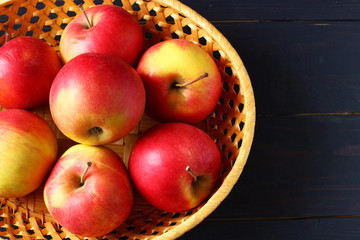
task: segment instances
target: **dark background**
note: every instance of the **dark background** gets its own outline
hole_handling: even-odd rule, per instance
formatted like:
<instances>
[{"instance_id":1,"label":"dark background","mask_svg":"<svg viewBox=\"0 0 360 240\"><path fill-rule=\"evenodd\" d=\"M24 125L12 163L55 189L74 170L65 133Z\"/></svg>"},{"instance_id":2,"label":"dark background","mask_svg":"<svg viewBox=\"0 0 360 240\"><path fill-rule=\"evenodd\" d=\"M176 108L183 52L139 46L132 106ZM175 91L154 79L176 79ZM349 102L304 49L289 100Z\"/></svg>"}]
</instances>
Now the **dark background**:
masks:
<instances>
[{"instance_id":1,"label":"dark background","mask_svg":"<svg viewBox=\"0 0 360 240\"><path fill-rule=\"evenodd\" d=\"M251 79L255 95L257 114L254 142L246 165L242 174L230 194L215 211L196 227L183 235L180 239L345 239L360 239L360 28L360 1L354 0L329 1L313 0L291 1L269 0L181 0L181 2L190 7L211 22L231 43L242 59Z\"/></svg>"}]
</instances>

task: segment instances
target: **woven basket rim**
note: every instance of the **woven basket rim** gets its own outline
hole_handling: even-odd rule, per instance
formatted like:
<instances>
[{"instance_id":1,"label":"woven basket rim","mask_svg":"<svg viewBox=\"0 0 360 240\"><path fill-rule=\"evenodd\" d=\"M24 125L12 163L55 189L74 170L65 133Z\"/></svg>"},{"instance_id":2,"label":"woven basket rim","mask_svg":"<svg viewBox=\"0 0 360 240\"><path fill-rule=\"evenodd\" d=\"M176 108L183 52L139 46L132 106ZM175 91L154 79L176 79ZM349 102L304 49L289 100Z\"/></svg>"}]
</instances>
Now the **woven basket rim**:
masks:
<instances>
[{"instance_id":1,"label":"woven basket rim","mask_svg":"<svg viewBox=\"0 0 360 240\"><path fill-rule=\"evenodd\" d=\"M222 51L229 57L233 65L233 72L238 78L243 91L242 93L245 100L243 112L244 112L245 123L243 131L244 132L244 136L240 150L235 162L231 170L218 189L199 210L188 218L185 221L159 236L158 236L153 239L175 239L179 237L196 226L212 213L228 195L239 178L247 161L250 151L254 136L255 123L256 117L255 102L253 90L249 76L239 55L227 39L206 19L194 10L177 0L152 0L152 1L161 5L167 6L177 11L194 22L205 31L222 47ZM17 1L18 0L0 0L0 7L5 6Z\"/></svg>"}]
</instances>

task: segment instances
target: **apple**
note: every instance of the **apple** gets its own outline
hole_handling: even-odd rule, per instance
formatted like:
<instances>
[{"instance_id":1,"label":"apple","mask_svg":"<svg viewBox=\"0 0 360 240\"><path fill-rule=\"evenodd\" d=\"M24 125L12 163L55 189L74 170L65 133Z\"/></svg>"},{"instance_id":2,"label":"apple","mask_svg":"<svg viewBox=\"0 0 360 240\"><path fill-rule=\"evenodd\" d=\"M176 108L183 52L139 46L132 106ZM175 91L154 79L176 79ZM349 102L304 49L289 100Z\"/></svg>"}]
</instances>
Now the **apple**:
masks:
<instances>
[{"instance_id":1,"label":"apple","mask_svg":"<svg viewBox=\"0 0 360 240\"><path fill-rule=\"evenodd\" d=\"M160 122L173 121L180 121L194 124L199 122L206 118L213 110L220 96L222 85L221 77L217 66L209 54L191 41L180 39L171 39L156 44L149 48L142 56L137 67L137 71L143 80L146 92L146 113L151 117Z\"/></svg>"},{"instance_id":2,"label":"apple","mask_svg":"<svg viewBox=\"0 0 360 240\"><path fill-rule=\"evenodd\" d=\"M47 123L42 119L33 113L20 109L8 109L0 112L0 196L10 198L22 197L32 192L41 185L48 175L56 160L58 147L55 135Z\"/></svg>"},{"instance_id":3,"label":"apple","mask_svg":"<svg viewBox=\"0 0 360 240\"><path fill-rule=\"evenodd\" d=\"M143 49L144 42L144 38L140 24L131 14L119 6L113 5L96 5L83 12L86 14L79 14L67 25L62 34L60 41L60 51L61 57L64 63L78 55L89 52L102 53L108 54L120 57L132 66L134 66L138 60Z\"/></svg>"},{"instance_id":4,"label":"apple","mask_svg":"<svg viewBox=\"0 0 360 240\"><path fill-rule=\"evenodd\" d=\"M203 200L207 198L214 188L220 175L221 160L220 153L215 143L206 133L190 124L178 122L170 122L157 125L144 132L135 143L129 158L129 171L131 179L141 195L152 205L162 210L173 212L178 212L191 209L199 205Z\"/></svg>"},{"instance_id":5,"label":"apple","mask_svg":"<svg viewBox=\"0 0 360 240\"><path fill-rule=\"evenodd\" d=\"M48 99L50 88L54 78L60 69L61 67L61 62L59 57L53 48L44 41L33 37L25 36L20 36L9 41L0 48L0 105L6 108L12 108L31 109L48 103Z\"/></svg>"},{"instance_id":6,"label":"apple","mask_svg":"<svg viewBox=\"0 0 360 240\"><path fill-rule=\"evenodd\" d=\"M102 236L110 232L123 223L129 215L132 209L133 203L133 192L128 173L124 164L119 156L111 150L102 146L91 146L78 144L71 147L63 154L55 165L44 187L44 201L49 212L56 221L66 229L74 234L85 237L91 237Z\"/></svg>"},{"instance_id":7,"label":"apple","mask_svg":"<svg viewBox=\"0 0 360 240\"><path fill-rule=\"evenodd\" d=\"M145 90L141 79L135 70L128 64L120 58L105 54L95 53L85 53L74 58L64 65L55 78L50 91L49 104L52 117L58 128L68 137L77 142L90 145L101 145L117 141L129 133L139 122L143 114L145 106Z\"/></svg>"}]
</instances>

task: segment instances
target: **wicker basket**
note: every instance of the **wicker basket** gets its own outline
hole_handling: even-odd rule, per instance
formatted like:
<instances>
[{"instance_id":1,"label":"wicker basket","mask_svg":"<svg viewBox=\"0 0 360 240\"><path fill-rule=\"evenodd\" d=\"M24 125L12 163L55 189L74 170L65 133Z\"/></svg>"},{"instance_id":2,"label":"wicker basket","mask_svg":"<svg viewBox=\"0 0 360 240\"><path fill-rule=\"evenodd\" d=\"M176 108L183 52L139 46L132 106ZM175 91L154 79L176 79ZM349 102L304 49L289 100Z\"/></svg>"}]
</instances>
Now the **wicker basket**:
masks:
<instances>
[{"instance_id":1,"label":"wicker basket","mask_svg":"<svg viewBox=\"0 0 360 240\"><path fill-rule=\"evenodd\" d=\"M219 184L209 199L196 208L188 211L178 213L166 212L156 209L146 202L136 191L133 211L127 220L114 231L103 237L110 240L115 239L175 239L198 224L213 211L224 199L229 193L241 174L249 153L253 139L255 120L255 103L251 83L246 70L239 56L222 34L211 24L193 10L176 0L85 0L83 5L85 10L95 4L113 4L121 6L139 19L146 39L146 48L164 39L179 38L187 39L196 43L208 52L215 60L220 70L223 80L223 88L221 97L212 115L196 126L207 132L217 144L222 153L222 175ZM75 2L69 0L0 0L0 44L5 42L4 24L8 25L11 38L23 35L28 35L43 39L58 51L58 43L63 30L76 14L82 13ZM23 198L13 199L0 198L0 237L11 239L23 238L28 239L40 238L55 239L81 239L67 231L57 224L47 211L43 201L42 193L43 187ZM130 150L138 137L143 131L159 123L144 115L138 126L124 138L115 143L106 145L122 157L125 163L127 163ZM75 143L68 139L58 130L53 122L48 108L44 107L32 111L47 121L53 129L58 139L61 154Z\"/></svg>"}]
</instances>

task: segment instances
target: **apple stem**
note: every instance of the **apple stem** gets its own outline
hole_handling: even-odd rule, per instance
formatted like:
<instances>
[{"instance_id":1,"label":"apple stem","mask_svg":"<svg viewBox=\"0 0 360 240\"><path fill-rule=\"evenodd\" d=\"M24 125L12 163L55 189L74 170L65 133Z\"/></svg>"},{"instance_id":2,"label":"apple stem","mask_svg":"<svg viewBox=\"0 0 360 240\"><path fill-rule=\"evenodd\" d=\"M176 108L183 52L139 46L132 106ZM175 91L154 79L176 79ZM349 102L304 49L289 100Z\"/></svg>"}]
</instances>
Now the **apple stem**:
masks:
<instances>
[{"instance_id":1,"label":"apple stem","mask_svg":"<svg viewBox=\"0 0 360 240\"><path fill-rule=\"evenodd\" d=\"M80 182L80 186L83 186L84 184L85 175L86 175L89 169L92 165L92 162L90 161L86 163L88 164L87 165L84 171L82 176L81 177Z\"/></svg>"},{"instance_id":2,"label":"apple stem","mask_svg":"<svg viewBox=\"0 0 360 240\"><path fill-rule=\"evenodd\" d=\"M78 6L84 15L87 21L89 28L92 28L93 26L88 17L86 13L85 12L84 8L83 8L82 4L79 4Z\"/></svg>"},{"instance_id":3,"label":"apple stem","mask_svg":"<svg viewBox=\"0 0 360 240\"><path fill-rule=\"evenodd\" d=\"M4 25L5 33L5 45L9 40L9 36L8 25L6 25L8 24Z\"/></svg>"},{"instance_id":4,"label":"apple stem","mask_svg":"<svg viewBox=\"0 0 360 240\"><path fill-rule=\"evenodd\" d=\"M206 77L208 77L208 73L206 72L204 73L200 76L197 78L193 80L188 82L180 83L175 84L176 87L185 87L198 81Z\"/></svg>"},{"instance_id":5,"label":"apple stem","mask_svg":"<svg viewBox=\"0 0 360 240\"><path fill-rule=\"evenodd\" d=\"M186 171L190 173L190 174L193 178L194 179L193 182L196 182L197 180L197 176L192 170L189 165L188 167L187 165L186 170Z\"/></svg>"}]
</instances>

